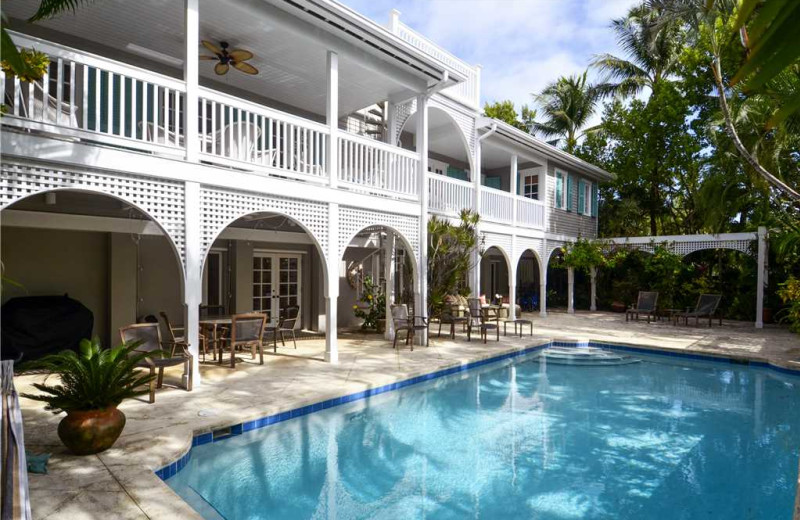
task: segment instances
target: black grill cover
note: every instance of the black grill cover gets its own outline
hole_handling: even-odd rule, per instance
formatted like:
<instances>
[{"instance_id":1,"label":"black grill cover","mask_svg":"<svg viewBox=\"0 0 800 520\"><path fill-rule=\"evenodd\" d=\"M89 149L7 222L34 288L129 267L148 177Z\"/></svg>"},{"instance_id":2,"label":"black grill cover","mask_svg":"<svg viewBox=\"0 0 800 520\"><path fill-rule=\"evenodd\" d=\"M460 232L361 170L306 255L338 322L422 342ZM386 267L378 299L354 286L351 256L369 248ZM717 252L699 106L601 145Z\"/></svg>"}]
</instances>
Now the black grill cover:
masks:
<instances>
[{"instance_id":1,"label":"black grill cover","mask_svg":"<svg viewBox=\"0 0 800 520\"><path fill-rule=\"evenodd\" d=\"M12 298L0 308L1 342L2 358L28 361L39 358L46 354L67 349L78 350L81 339L91 337L93 326L93 313L78 301L64 296L37 296Z\"/></svg>"}]
</instances>

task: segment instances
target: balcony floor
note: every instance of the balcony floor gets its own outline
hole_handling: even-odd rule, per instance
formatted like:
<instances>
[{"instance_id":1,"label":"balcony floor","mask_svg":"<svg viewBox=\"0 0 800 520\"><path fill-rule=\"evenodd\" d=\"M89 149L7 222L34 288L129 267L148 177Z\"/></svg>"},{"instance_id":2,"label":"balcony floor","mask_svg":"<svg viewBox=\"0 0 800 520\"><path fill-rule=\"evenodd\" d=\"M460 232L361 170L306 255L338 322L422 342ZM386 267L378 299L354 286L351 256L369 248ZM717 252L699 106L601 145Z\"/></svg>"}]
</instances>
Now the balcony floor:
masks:
<instances>
[{"instance_id":1,"label":"balcony floor","mask_svg":"<svg viewBox=\"0 0 800 520\"><path fill-rule=\"evenodd\" d=\"M770 361L800 370L800 341L785 328L772 325L757 331L750 323L725 321L723 327L676 327L667 323L625 323L624 315L599 312L580 312L575 316L553 311L547 318L525 314L534 322L534 337L501 337L500 343L491 340L485 345L458 333L456 342L432 337L431 346L396 350L375 335L339 334L340 364L334 365L323 363L324 341L316 339L300 341L296 352L292 347L279 348L277 355L265 355L264 367L252 362L246 353L235 371L208 361L200 365L204 383L191 394L173 387L160 390L153 405L138 401L128 401L121 406L129 422L115 447L97 456L78 457L67 454L57 438L56 426L61 417L44 411L41 403L22 399L26 446L31 453L52 452L48 475L30 475L31 500L34 518L62 519L107 518L111 510L116 518L193 518L197 515L155 476L152 470L178 458L189 446L193 431L214 429L388 383L456 364L489 356L550 339L590 339ZM32 392L31 383L42 380L42 376L29 375L16 378L18 392ZM167 374L164 384L173 385L179 381L180 370Z\"/></svg>"}]
</instances>

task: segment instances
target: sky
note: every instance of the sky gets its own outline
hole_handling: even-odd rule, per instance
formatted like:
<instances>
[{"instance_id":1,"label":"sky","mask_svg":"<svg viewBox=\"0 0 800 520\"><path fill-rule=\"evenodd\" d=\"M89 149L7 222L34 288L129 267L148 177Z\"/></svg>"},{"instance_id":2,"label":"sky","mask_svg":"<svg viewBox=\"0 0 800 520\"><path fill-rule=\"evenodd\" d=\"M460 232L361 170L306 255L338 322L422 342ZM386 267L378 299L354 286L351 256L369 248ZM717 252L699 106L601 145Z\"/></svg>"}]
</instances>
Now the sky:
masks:
<instances>
[{"instance_id":1,"label":"sky","mask_svg":"<svg viewBox=\"0 0 800 520\"><path fill-rule=\"evenodd\" d=\"M401 12L400 20L468 63L482 65L481 82L481 103L511 99L518 109L523 104L532 104L531 93L541 91L545 85L561 76L583 72L595 54L606 53L621 54L609 25L612 19L622 17L637 0L339 0L345 4L381 24L388 24L390 9L395 8ZM599 112L592 123L599 123Z\"/></svg>"}]
</instances>

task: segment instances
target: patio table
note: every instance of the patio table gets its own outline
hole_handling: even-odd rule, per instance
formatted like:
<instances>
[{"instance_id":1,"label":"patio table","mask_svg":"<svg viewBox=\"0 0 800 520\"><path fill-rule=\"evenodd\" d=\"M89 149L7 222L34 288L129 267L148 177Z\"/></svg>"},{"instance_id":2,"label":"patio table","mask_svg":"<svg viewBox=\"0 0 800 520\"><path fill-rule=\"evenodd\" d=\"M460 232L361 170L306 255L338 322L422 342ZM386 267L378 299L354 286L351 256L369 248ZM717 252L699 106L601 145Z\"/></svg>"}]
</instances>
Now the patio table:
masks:
<instances>
[{"instance_id":1,"label":"patio table","mask_svg":"<svg viewBox=\"0 0 800 520\"><path fill-rule=\"evenodd\" d=\"M219 333L226 325L229 329L232 325L232 316L219 316L219 317L200 319L198 324L211 330L211 340L213 351L216 356L220 341ZM274 347L277 348L277 334L279 325L277 320L272 319L266 322L264 332L272 332ZM222 353L220 348L217 358L218 364L222 364Z\"/></svg>"}]
</instances>

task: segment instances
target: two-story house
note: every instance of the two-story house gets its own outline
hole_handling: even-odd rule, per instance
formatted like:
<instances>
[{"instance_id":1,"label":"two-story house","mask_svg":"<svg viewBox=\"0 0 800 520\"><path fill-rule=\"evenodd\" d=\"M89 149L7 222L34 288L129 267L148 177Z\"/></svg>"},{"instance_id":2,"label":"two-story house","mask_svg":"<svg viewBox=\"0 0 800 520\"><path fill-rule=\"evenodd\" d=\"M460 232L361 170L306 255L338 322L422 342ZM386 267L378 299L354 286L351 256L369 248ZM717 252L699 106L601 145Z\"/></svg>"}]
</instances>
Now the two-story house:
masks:
<instances>
[{"instance_id":1,"label":"two-story house","mask_svg":"<svg viewBox=\"0 0 800 520\"><path fill-rule=\"evenodd\" d=\"M28 24L35 2L8 2L4 7L16 45L46 53L51 63L42 80L26 82L6 74L0 78L6 112L2 118L2 177L0 181L3 275L22 284L26 295L67 294L92 310L94 331L105 341L117 342L117 328L162 311L184 325L193 351L199 355L200 320L207 315L260 311L276 317L289 306L300 307L299 327L326 334L326 360L337 361L337 325L348 325L368 275L389 287L389 301L412 300L419 313L425 309L427 221L430 215L454 218L463 207L479 212L488 256L469 280L475 292L516 295L519 270L546 294L546 265L553 251L578 236L594 237L597 229L597 185L611 175L504 123L482 117L480 106L480 67L468 65L402 23L396 10L385 27L331 0L187 0L183 2L104 0L52 20ZM23 292L7 289L3 301Z\"/></svg>"}]
</instances>

